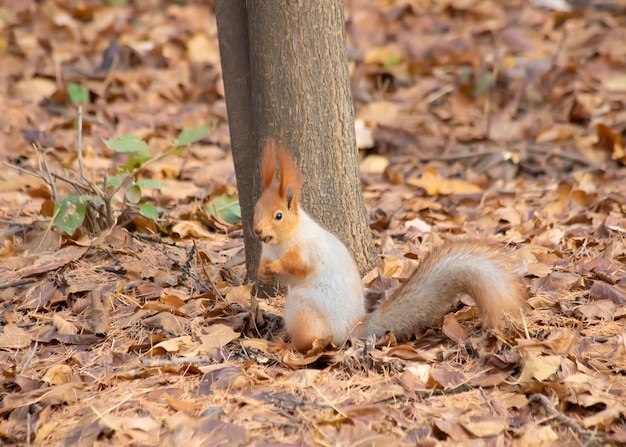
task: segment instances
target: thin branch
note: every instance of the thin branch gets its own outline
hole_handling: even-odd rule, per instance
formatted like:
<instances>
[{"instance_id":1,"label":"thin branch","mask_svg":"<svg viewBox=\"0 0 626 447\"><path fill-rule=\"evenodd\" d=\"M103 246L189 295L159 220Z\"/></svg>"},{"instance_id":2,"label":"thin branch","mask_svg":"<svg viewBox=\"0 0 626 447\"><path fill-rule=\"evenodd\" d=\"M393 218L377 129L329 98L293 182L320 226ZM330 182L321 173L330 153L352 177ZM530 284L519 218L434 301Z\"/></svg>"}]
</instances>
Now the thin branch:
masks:
<instances>
[{"instance_id":1,"label":"thin branch","mask_svg":"<svg viewBox=\"0 0 626 447\"><path fill-rule=\"evenodd\" d=\"M80 177L83 183L87 183L84 174L84 169L82 147L82 139L83 123L83 119L82 104L78 106L78 136L77 147L79 167L79 171Z\"/></svg>"},{"instance_id":2,"label":"thin branch","mask_svg":"<svg viewBox=\"0 0 626 447\"><path fill-rule=\"evenodd\" d=\"M585 437L589 437L593 435L593 433L583 428L573 419L556 410L553 405L547 397L541 394L532 394L529 398L529 403L535 403L541 405L549 418L554 420L559 423L565 425L574 431L578 436Z\"/></svg>"},{"instance_id":3,"label":"thin branch","mask_svg":"<svg viewBox=\"0 0 626 447\"><path fill-rule=\"evenodd\" d=\"M18 287L23 285L27 285L33 283L37 281L37 278L25 278L23 279L22 279L6 283L0 283L0 290L9 288L14 287Z\"/></svg>"},{"instance_id":4,"label":"thin branch","mask_svg":"<svg viewBox=\"0 0 626 447\"><path fill-rule=\"evenodd\" d=\"M169 359L164 359L144 358L140 359L141 364L150 367L176 366L200 363L215 363L215 359L209 356L176 357Z\"/></svg>"},{"instance_id":5,"label":"thin branch","mask_svg":"<svg viewBox=\"0 0 626 447\"><path fill-rule=\"evenodd\" d=\"M42 171L42 178L44 178L44 172L47 176L49 184L52 190L54 200L56 203L59 199L58 193L56 189L56 185L51 172L49 164L47 158L46 153L39 145L33 144L33 148L34 147L38 156L39 169L42 170L42 168L39 159L39 154L44 163L45 171Z\"/></svg>"},{"instance_id":6,"label":"thin branch","mask_svg":"<svg viewBox=\"0 0 626 447\"><path fill-rule=\"evenodd\" d=\"M32 350L29 356L24 363L20 371L20 374L24 374L28 365L32 360L34 357L38 347L38 342L36 339Z\"/></svg>"}]
</instances>

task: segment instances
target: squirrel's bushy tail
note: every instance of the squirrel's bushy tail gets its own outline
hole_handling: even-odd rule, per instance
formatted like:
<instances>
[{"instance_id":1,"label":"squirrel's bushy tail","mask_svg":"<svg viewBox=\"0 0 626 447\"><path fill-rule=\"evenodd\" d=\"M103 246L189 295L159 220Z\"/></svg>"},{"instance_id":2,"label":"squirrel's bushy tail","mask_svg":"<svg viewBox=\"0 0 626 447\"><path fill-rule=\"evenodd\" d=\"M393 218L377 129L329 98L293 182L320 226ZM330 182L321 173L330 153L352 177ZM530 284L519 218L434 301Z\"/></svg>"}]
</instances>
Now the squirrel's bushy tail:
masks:
<instances>
[{"instance_id":1,"label":"squirrel's bushy tail","mask_svg":"<svg viewBox=\"0 0 626 447\"><path fill-rule=\"evenodd\" d=\"M358 335L364 336L371 335L381 336L389 330L399 339L405 339L422 330L433 325L451 309L456 302L459 294L464 293L472 297L476 303L482 317L484 326L499 329L505 324L506 315L518 320L525 307L525 295L520 276L511 267L512 263L495 248L485 243L469 240L458 240L444 243L423 258L418 268L408 281L399 288L394 295L365 317L362 325L357 329Z\"/></svg>"}]
</instances>

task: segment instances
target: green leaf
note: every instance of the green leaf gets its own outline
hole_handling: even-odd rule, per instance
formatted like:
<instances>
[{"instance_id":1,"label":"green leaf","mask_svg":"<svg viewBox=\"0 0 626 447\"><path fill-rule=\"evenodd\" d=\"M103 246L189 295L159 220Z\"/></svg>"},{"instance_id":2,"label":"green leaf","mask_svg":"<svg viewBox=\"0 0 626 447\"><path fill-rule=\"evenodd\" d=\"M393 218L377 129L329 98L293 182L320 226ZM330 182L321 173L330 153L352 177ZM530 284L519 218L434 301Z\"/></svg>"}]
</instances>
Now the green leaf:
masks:
<instances>
[{"instance_id":1,"label":"green leaf","mask_svg":"<svg viewBox=\"0 0 626 447\"><path fill-rule=\"evenodd\" d=\"M136 182L136 184L142 188L147 189L160 189L164 188L164 186L161 182L151 179L141 179Z\"/></svg>"},{"instance_id":2,"label":"green leaf","mask_svg":"<svg viewBox=\"0 0 626 447\"><path fill-rule=\"evenodd\" d=\"M488 91L492 81L491 73L486 72L481 75L478 79L475 86L475 98L479 98Z\"/></svg>"},{"instance_id":3,"label":"green leaf","mask_svg":"<svg viewBox=\"0 0 626 447\"><path fill-rule=\"evenodd\" d=\"M235 199L227 195L221 195L212 199L207 206L207 212L211 215L215 217L219 216L229 224L234 224L240 222L241 218L241 211L239 202Z\"/></svg>"},{"instance_id":4,"label":"green leaf","mask_svg":"<svg viewBox=\"0 0 626 447\"><path fill-rule=\"evenodd\" d=\"M104 141L107 147L117 152L124 153L129 153L128 161L120 167L121 171L132 173L140 167L147 161L153 157L146 142L136 136L130 135L122 135L118 138L109 139Z\"/></svg>"},{"instance_id":5,"label":"green leaf","mask_svg":"<svg viewBox=\"0 0 626 447\"><path fill-rule=\"evenodd\" d=\"M136 204L140 201L142 193L141 188L136 184L132 184L126 191L126 198L130 204Z\"/></svg>"},{"instance_id":6,"label":"green leaf","mask_svg":"<svg viewBox=\"0 0 626 447\"><path fill-rule=\"evenodd\" d=\"M105 204L104 200L100 197L96 196L80 195L82 196L78 196L78 197L82 203L86 203L88 202L93 203L97 205L103 205Z\"/></svg>"},{"instance_id":7,"label":"green leaf","mask_svg":"<svg viewBox=\"0 0 626 447\"><path fill-rule=\"evenodd\" d=\"M204 138L212 128L213 126L212 124L208 124L203 126L188 128L182 130L175 142L175 147L185 146L200 140Z\"/></svg>"},{"instance_id":8,"label":"green leaf","mask_svg":"<svg viewBox=\"0 0 626 447\"><path fill-rule=\"evenodd\" d=\"M107 178L107 182L106 186L108 187L121 185L123 181L127 178L129 174L127 173L121 173L123 174L118 174Z\"/></svg>"},{"instance_id":9,"label":"green leaf","mask_svg":"<svg viewBox=\"0 0 626 447\"><path fill-rule=\"evenodd\" d=\"M145 203L141 205L140 204L139 210L141 214L147 218L155 220L157 219L159 215L157 207L153 204L149 203Z\"/></svg>"},{"instance_id":10,"label":"green leaf","mask_svg":"<svg viewBox=\"0 0 626 447\"><path fill-rule=\"evenodd\" d=\"M88 104L90 101L89 92L87 88L79 84L75 83L69 83L67 87L67 91L71 101L74 105L83 104Z\"/></svg>"},{"instance_id":11,"label":"green leaf","mask_svg":"<svg viewBox=\"0 0 626 447\"><path fill-rule=\"evenodd\" d=\"M394 68L402 64L404 59L400 56L395 55L397 56L392 56L387 59L384 64L385 68L390 69Z\"/></svg>"},{"instance_id":12,"label":"green leaf","mask_svg":"<svg viewBox=\"0 0 626 447\"><path fill-rule=\"evenodd\" d=\"M136 136L132 135L122 135L117 138L113 138L105 141L106 146L111 149L117 152L124 153L131 153L150 154L149 148L146 142L140 138Z\"/></svg>"},{"instance_id":13,"label":"green leaf","mask_svg":"<svg viewBox=\"0 0 626 447\"><path fill-rule=\"evenodd\" d=\"M82 224L85 218L86 210L86 206L81 200L81 196L69 196L66 198L61 200L55 204L54 211L55 218L53 223L64 231L69 235L72 235Z\"/></svg>"}]
</instances>

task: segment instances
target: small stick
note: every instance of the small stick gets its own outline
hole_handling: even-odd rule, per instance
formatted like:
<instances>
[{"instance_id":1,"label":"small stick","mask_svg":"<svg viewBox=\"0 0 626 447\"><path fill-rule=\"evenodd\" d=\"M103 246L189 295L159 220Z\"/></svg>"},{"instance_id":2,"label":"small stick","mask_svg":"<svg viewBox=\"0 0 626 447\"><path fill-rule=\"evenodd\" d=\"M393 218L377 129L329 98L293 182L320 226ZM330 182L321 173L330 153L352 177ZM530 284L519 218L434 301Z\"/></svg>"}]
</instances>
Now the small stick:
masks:
<instances>
[{"instance_id":1,"label":"small stick","mask_svg":"<svg viewBox=\"0 0 626 447\"><path fill-rule=\"evenodd\" d=\"M22 279L6 283L0 283L0 289L4 289L12 287L16 287L24 285L30 284L37 281L37 279L35 278L25 278L23 279Z\"/></svg>"},{"instance_id":2,"label":"small stick","mask_svg":"<svg viewBox=\"0 0 626 447\"><path fill-rule=\"evenodd\" d=\"M38 342L36 339L31 353L22 366L21 371L20 369L20 374L24 374L25 371L28 365L32 360L33 359L38 347Z\"/></svg>"},{"instance_id":3,"label":"small stick","mask_svg":"<svg viewBox=\"0 0 626 447\"><path fill-rule=\"evenodd\" d=\"M529 398L529 403L539 403L545 410L548 417L570 428L580 436L590 436L591 434L580 426L575 420L557 411L547 397L541 394L531 394Z\"/></svg>"},{"instance_id":4,"label":"small stick","mask_svg":"<svg viewBox=\"0 0 626 447\"><path fill-rule=\"evenodd\" d=\"M85 183L87 183L84 174L84 170L82 148L82 140L83 120L82 103L78 107L78 136L77 147L79 167L79 172L81 180Z\"/></svg>"},{"instance_id":5,"label":"small stick","mask_svg":"<svg viewBox=\"0 0 626 447\"><path fill-rule=\"evenodd\" d=\"M143 365L151 367L174 366L185 365L197 363L212 363L216 360L208 356L195 356L191 357L179 357L168 359L163 359L143 358L139 360Z\"/></svg>"}]
</instances>

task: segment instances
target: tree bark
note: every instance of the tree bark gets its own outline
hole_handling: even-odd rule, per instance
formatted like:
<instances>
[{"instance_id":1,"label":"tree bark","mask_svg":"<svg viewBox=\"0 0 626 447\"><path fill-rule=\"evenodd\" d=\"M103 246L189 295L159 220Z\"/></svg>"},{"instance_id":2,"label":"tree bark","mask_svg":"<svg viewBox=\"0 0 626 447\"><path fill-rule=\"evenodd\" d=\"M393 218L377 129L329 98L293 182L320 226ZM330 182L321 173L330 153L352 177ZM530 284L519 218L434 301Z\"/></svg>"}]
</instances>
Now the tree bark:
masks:
<instances>
[{"instance_id":1,"label":"tree bark","mask_svg":"<svg viewBox=\"0 0 626 447\"><path fill-rule=\"evenodd\" d=\"M252 110L254 149L257 157L265 140L272 139L283 142L295 155L304 178L303 207L323 226L336 234L351 250L361 272L365 272L375 265L376 258L368 225L358 168L358 155L354 126L354 114L349 81L343 6L342 0L247 0L248 20L249 58L251 73Z\"/></svg>"},{"instance_id":2,"label":"tree bark","mask_svg":"<svg viewBox=\"0 0 626 447\"><path fill-rule=\"evenodd\" d=\"M247 271L246 281L251 283L256 277L262 245L253 232L253 215L254 205L260 195L261 182L258 165L259 156L256 143L253 139L253 126L251 110L250 69L249 57L248 26L246 0L216 0L215 5L220 53L227 107L232 152L234 161L238 192L241 209Z\"/></svg>"}]
</instances>

